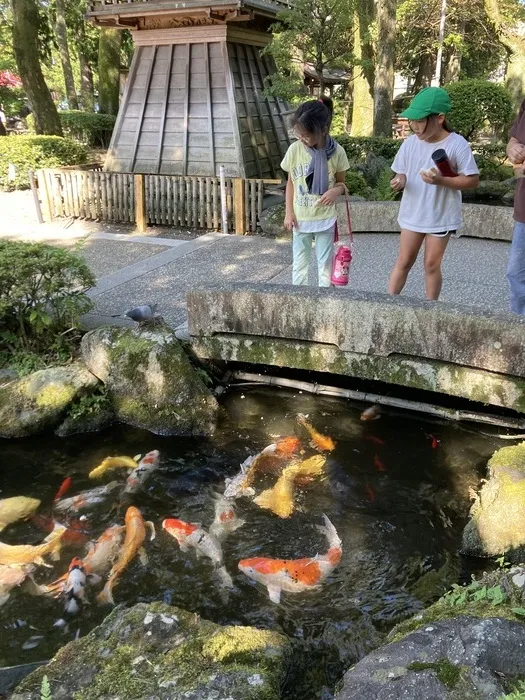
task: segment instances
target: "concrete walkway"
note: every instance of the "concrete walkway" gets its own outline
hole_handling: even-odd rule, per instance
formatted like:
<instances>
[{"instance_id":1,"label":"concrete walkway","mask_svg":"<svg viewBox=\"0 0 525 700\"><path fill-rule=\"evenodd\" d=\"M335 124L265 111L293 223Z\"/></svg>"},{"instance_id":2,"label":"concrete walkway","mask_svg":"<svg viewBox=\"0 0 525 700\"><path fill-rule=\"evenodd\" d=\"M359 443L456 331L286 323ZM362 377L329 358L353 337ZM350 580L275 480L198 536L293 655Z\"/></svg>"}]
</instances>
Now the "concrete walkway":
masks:
<instances>
[{"instance_id":1,"label":"concrete walkway","mask_svg":"<svg viewBox=\"0 0 525 700\"><path fill-rule=\"evenodd\" d=\"M97 286L89 292L95 303L95 309L86 320L88 326L104 323L133 323L127 320L114 317L130 307L143 303L157 303L160 314L173 326L185 325L186 317L185 295L187 290L200 285L239 282L291 283L291 241L248 236L244 237L214 233L197 236L191 232L171 232L167 229L148 230L146 235L134 235L131 228L65 220L40 226L34 217L30 192L0 195L0 238L39 240L75 247L84 258L97 277ZM444 284L441 299L504 311L508 310L508 297L505 270L509 246L508 242L469 238L451 239L444 261ZM350 286L355 289L384 292L397 254L398 234L356 234ZM422 254L410 276L404 294L424 298ZM310 273L311 284L315 283L315 267L312 262Z\"/></svg>"}]
</instances>

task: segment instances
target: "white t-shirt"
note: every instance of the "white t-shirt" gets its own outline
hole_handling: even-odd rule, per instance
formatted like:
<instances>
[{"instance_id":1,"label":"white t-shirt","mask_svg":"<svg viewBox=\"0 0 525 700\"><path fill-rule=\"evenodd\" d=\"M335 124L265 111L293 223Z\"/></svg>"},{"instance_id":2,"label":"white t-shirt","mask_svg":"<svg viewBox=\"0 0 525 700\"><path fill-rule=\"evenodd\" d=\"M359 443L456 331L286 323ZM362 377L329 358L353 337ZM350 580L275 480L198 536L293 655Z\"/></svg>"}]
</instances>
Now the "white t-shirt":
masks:
<instances>
[{"instance_id":1,"label":"white t-shirt","mask_svg":"<svg viewBox=\"0 0 525 700\"><path fill-rule=\"evenodd\" d=\"M402 144L391 167L395 174L406 174L406 183L401 201L398 222L402 228L423 233L437 233L462 228L462 214L461 209L462 201L461 192L437 185L431 185L424 182L420 174L420 169L429 169L436 166L431 157L435 150L441 148L445 150L453 169L461 175L475 175L479 172L468 142L458 133L451 133L440 142L430 143L419 140L416 135L409 136Z\"/></svg>"}]
</instances>

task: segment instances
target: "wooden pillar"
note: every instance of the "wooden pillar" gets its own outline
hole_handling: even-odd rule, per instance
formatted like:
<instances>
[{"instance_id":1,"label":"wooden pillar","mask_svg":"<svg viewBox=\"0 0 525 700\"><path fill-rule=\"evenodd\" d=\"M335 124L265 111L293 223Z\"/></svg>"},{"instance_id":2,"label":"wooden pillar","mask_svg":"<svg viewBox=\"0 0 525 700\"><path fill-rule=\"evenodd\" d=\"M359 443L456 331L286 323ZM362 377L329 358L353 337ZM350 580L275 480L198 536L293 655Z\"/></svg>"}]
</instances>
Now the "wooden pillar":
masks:
<instances>
[{"instance_id":1,"label":"wooden pillar","mask_svg":"<svg viewBox=\"0 0 525 700\"><path fill-rule=\"evenodd\" d=\"M52 206L50 200L50 194L47 185L46 175L42 169L36 171L36 175L41 201L42 214L44 221L50 222L54 219Z\"/></svg>"},{"instance_id":2,"label":"wooden pillar","mask_svg":"<svg viewBox=\"0 0 525 700\"><path fill-rule=\"evenodd\" d=\"M134 178L135 190L135 219L137 231L141 233L145 231L147 227L146 202L145 197L145 180L143 174L135 174Z\"/></svg>"},{"instance_id":3,"label":"wooden pillar","mask_svg":"<svg viewBox=\"0 0 525 700\"><path fill-rule=\"evenodd\" d=\"M235 233L239 235L244 235L245 231L245 180L241 178L235 178L233 182L234 190L234 217Z\"/></svg>"},{"instance_id":4,"label":"wooden pillar","mask_svg":"<svg viewBox=\"0 0 525 700\"><path fill-rule=\"evenodd\" d=\"M41 224L44 222L41 209L40 202L38 194L38 183L37 185L35 174L33 170L29 170L28 175L30 185L32 193L37 215L38 222Z\"/></svg>"}]
</instances>

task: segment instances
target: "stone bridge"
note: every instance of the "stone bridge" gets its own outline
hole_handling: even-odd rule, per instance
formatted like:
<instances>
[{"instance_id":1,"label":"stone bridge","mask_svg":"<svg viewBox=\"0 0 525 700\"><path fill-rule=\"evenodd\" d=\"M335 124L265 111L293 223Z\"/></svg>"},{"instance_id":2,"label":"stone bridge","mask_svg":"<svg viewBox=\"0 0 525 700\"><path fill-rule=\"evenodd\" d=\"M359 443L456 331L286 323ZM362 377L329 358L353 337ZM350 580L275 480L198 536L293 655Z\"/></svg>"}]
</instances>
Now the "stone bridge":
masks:
<instances>
[{"instance_id":1,"label":"stone bridge","mask_svg":"<svg viewBox=\"0 0 525 700\"><path fill-rule=\"evenodd\" d=\"M203 359L216 359L316 371L378 381L460 397L525 413L525 317L466 306L343 289L325 289L266 284L238 284L195 289L187 294L190 338L194 352Z\"/></svg>"}]
</instances>

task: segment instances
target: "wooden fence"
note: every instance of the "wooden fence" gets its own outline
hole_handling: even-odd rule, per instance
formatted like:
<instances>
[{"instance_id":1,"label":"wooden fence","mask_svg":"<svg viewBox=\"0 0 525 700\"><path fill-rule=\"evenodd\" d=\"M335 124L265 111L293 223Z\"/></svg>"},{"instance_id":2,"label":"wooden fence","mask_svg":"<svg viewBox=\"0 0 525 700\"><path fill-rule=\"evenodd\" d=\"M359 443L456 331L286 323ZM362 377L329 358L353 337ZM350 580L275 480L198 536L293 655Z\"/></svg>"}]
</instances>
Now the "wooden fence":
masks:
<instances>
[{"instance_id":1,"label":"wooden fence","mask_svg":"<svg viewBox=\"0 0 525 700\"><path fill-rule=\"evenodd\" d=\"M188 177L168 175L121 173L96 170L74 170L67 168L38 170L32 179L36 179L35 201L40 203L42 218L48 222L60 217L69 217L120 223L136 223L138 231L144 231L148 224L187 228L217 230L221 228L221 206L220 179L216 177ZM262 210L265 185L278 184L277 180L225 178L228 230L239 234L256 232L259 218Z\"/></svg>"}]
</instances>

